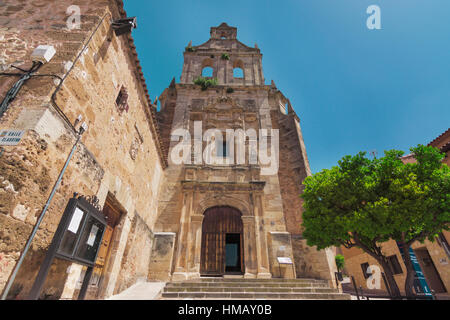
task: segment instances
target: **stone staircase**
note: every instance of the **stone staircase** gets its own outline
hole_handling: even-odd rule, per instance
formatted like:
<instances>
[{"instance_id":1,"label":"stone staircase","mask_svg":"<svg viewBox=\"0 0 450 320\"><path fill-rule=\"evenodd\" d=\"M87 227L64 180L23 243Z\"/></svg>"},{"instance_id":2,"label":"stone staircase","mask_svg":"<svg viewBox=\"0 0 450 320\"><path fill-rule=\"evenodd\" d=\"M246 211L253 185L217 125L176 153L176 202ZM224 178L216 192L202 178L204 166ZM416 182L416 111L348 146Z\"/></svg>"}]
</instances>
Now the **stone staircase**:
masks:
<instances>
[{"instance_id":1,"label":"stone staircase","mask_svg":"<svg viewBox=\"0 0 450 320\"><path fill-rule=\"evenodd\" d=\"M173 282L167 283L162 292L160 299L212 299L240 299L244 300L261 299L280 299L285 300L290 299L313 300L350 300L350 295L339 293L337 289L330 288L327 281L310 279L232 279L222 278L202 278L181 282Z\"/></svg>"}]
</instances>

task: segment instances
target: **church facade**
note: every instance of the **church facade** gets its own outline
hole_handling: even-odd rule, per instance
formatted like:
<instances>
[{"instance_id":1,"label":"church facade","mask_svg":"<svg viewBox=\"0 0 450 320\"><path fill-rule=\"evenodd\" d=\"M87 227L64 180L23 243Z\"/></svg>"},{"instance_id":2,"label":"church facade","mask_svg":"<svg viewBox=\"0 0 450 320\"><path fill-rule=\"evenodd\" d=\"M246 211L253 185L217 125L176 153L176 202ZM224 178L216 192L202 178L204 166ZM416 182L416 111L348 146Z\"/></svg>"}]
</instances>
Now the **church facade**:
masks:
<instances>
[{"instance_id":1,"label":"church facade","mask_svg":"<svg viewBox=\"0 0 450 320\"><path fill-rule=\"evenodd\" d=\"M264 79L261 50L256 46L250 47L237 40L237 29L224 24L211 28L210 39L202 45L188 45L184 51L184 63L180 81L174 80L159 97L160 109L151 101L132 35L128 17L120 0L97 1L89 0L33 1L19 6L12 0L6 0L0 8L2 38L0 54L0 100L4 101L19 79L24 80L21 88L0 114L0 129L23 132L18 144L0 147L0 292L6 299L103 299L119 293L140 281L180 281L205 277L275 278L312 278L326 280L334 287L334 249L320 250L308 246L302 235L302 181L311 173L299 120L289 101L273 82L269 86ZM32 54L38 45L53 46L56 52L51 60L38 66ZM76 216L70 209L73 203L80 203L91 215ZM62 234L66 235L65 246L58 246ZM91 226L88 217L96 217L98 223ZM81 135L80 127L83 122L88 125ZM81 253L88 254L91 260L81 259ZM76 14L78 9L80 14L78 28ZM67 231L63 222L69 222Z\"/></svg>"},{"instance_id":2,"label":"church facade","mask_svg":"<svg viewBox=\"0 0 450 320\"><path fill-rule=\"evenodd\" d=\"M194 47L191 43L185 48L183 69L180 83L172 82L159 98L161 105L158 120L169 163L160 195L158 213L155 223L155 242L150 271L154 278L180 280L209 276L240 275L247 278L295 277L312 277L333 280L334 255L332 251L319 251L307 246L301 235L302 201L300 197L303 179L310 174L310 170L299 119L288 100L273 82L266 86L262 66L262 54L257 45L250 47L237 40L237 29L222 22L220 26L211 28L209 41ZM218 162L208 161L208 152L224 159ZM202 81L215 80L213 87L202 86ZM184 151L184 161L180 164L178 160L180 148ZM292 261L292 265L279 262Z\"/></svg>"}]
</instances>

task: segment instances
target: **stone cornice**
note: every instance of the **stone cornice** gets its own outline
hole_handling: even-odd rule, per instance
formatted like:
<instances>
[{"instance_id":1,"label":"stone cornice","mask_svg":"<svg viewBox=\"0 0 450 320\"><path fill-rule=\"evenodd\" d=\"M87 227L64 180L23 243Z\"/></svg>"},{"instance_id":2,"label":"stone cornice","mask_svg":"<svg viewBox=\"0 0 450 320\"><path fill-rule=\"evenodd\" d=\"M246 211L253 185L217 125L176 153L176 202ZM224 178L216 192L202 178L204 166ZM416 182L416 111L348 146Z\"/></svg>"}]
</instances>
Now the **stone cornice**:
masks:
<instances>
[{"instance_id":1,"label":"stone cornice","mask_svg":"<svg viewBox=\"0 0 450 320\"><path fill-rule=\"evenodd\" d=\"M205 181L181 180L182 187L184 191L217 192L217 191L232 192L240 192L263 191L266 181L235 182L223 182Z\"/></svg>"}]
</instances>

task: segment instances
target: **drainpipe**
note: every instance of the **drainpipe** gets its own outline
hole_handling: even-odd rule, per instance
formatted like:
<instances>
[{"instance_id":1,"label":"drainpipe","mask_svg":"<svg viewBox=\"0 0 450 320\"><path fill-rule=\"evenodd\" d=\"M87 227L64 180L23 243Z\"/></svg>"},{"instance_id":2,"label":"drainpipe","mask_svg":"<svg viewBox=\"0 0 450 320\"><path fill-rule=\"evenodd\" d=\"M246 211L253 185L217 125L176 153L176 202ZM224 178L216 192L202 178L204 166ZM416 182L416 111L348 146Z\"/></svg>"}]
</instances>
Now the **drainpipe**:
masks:
<instances>
[{"instance_id":1,"label":"drainpipe","mask_svg":"<svg viewBox=\"0 0 450 320\"><path fill-rule=\"evenodd\" d=\"M14 268L13 272L10 277L2 295L1 300L6 300L7 297L12 285L23 262L27 253L36 234L42 221L53 198L59 186L63 176L73 155L75 152L82 135L87 129L86 123L83 123L80 128L78 134L76 142L75 142L63 168L60 173L58 178L46 203L36 223L21 255L19 259Z\"/></svg>"}]
</instances>

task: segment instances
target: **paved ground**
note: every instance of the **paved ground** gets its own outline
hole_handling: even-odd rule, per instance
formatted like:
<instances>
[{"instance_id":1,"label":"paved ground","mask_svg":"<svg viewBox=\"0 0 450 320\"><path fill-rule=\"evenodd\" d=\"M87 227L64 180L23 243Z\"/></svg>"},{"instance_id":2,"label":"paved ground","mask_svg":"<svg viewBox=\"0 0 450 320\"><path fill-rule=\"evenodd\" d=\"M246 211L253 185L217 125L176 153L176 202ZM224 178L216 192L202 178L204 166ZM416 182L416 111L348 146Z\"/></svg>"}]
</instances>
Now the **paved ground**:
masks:
<instances>
[{"instance_id":1,"label":"paved ground","mask_svg":"<svg viewBox=\"0 0 450 320\"><path fill-rule=\"evenodd\" d=\"M165 286L165 282L141 282L132 286L126 290L117 295L115 295L105 300L153 300L157 298L160 292Z\"/></svg>"}]
</instances>

